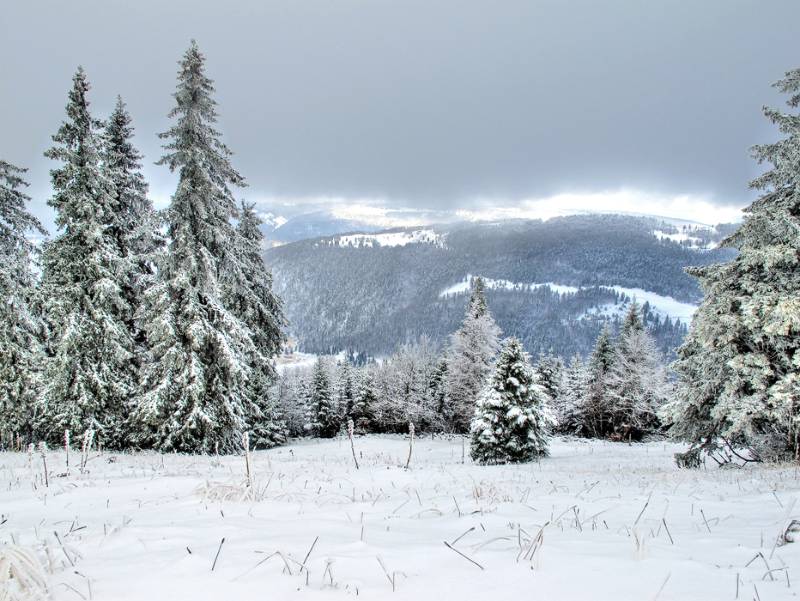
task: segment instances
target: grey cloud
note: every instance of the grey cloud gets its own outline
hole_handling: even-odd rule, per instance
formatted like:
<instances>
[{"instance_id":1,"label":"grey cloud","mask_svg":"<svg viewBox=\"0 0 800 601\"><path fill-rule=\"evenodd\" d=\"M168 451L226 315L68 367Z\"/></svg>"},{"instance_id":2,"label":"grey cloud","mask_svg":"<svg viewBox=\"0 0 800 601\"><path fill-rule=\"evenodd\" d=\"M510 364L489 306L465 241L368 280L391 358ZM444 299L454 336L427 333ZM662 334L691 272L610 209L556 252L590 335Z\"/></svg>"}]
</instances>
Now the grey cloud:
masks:
<instances>
[{"instance_id":1,"label":"grey cloud","mask_svg":"<svg viewBox=\"0 0 800 601\"><path fill-rule=\"evenodd\" d=\"M166 129L177 60L192 36L208 56L208 72L216 80L224 137L236 154L235 163L249 181L248 197L336 196L384 198L398 206L451 208L481 197L515 199L573 190L598 190L627 186L663 192L708 194L720 203L741 205L751 198L746 183L759 169L748 156L748 146L777 135L760 114L761 105L781 103L769 84L798 64L796 25L800 19L800 4L795 0L659 0L504 0L500 2L461 0L305 0L214 2L206 0L34 1L5 5L0 30L0 50L3 56L0 156L29 168L39 212L49 194L48 161L41 154L60 123L71 76L78 64L84 65L93 84L92 105L99 116L108 113L118 92L127 100L138 130L137 142L147 158L146 173L157 195L170 194L175 178L153 163L160 153L156 132Z\"/></svg>"}]
</instances>

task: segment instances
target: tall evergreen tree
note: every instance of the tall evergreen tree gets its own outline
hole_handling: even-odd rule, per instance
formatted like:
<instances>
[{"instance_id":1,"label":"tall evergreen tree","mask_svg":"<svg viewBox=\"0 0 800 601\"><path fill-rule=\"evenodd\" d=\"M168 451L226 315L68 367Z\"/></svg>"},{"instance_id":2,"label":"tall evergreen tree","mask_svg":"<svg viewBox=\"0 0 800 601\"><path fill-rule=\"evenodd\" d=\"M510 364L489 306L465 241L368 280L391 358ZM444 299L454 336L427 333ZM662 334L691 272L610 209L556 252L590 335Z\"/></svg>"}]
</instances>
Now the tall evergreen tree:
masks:
<instances>
[{"instance_id":1,"label":"tall evergreen tree","mask_svg":"<svg viewBox=\"0 0 800 601\"><path fill-rule=\"evenodd\" d=\"M124 292L124 260L112 232L117 206L111 184L101 164L102 143L101 124L90 115L87 94L90 86L81 67L74 77L66 109L67 118L53 138L55 145L45 153L47 157L62 162L61 166L51 171L54 194L48 204L56 210L56 223L61 233L45 247L41 292L44 313L48 327L48 356L44 377L42 434L52 440L61 440L65 429L80 432L92 428L107 446L124 445L123 422L136 386L135 348L126 319L132 311Z\"/></svg>"},{"instance_id":2,"label":"tall evergreen tree","mask_svg":"<svg viewBox=\"0 0 800 601\"><path fill-rule=\"evenodd\" d=\"M472 440L471 445L471 457L479 463L513 463L526 462L548 454L548 434L553 422L547 403L547 395L543 387L536 383L536 375L520 342L513 337L504 341L491 381L482 391L479 397L471 425Z\"/></svg>"},{"instance_id":3,"label":"tall evergreen tree","mask_svg":"<svg viewBox=\"0 0 800 601\"><path fill-rule=\"evenodd\" d=\"M430 381L428 385L428 393L432 406L433 419L437 427L441 428L445 422L446 399L447 393L447 378L448 360L447 355L440 357L431 375Z\"/></svg>"},{"instance_id":4,"label":"tall evergreen tree","mask_svg":"<svg viewBox=\"0 0 800 601\"><path fill-rule=\"evenodd\" d=\"M378 400L373 377L369 369L365 368L359 381L355 396L351 418L353 420L356 430L361 433L366 433L374 431L375 407Z\"/></svg>"},{"instance_id":5,"label":"tall evergreen tree","mask_svg":"<svg viewBox=\"0 0 800 601\"><path fill-rule=\"evenodd\" d=\"M315 366L309 390L309 399L310 423L312 435L321 438L334 438L338 432L340 427L339 417L336 412L327 367L320 356Z\"/></svg>"},{"instance_id":6,"label":"tall evergreen tree","mask_svg":"<svg viewBox=\"0 0 800 601\"><path fill-rule=\"evenodd\" d=\"M555 408L557 431L561 433L568 434L588 436L589 430L584 420L584 407L587 384L587 374L586 367L580 356L576 354L572 358L568 366L564 371L563 378Z\"/></svg>"},{"instance_id":7,"label":"tall evergreen tree","mask_svg":"<svg viewBox=\"0 0 800 601\"><path fill-rule=\"evenodd\" d=\"M27 239L30 234L47 234L40 221L28 212L26 204L32 199L21 190L29 184L22 178L25 171L0 159L0 299L0 408L0 448L4 440L13 440L14 435L27 442L30 438L39 384L38 371L43 356L39 337L41 326L39 319L32 307L35 282L32 269L34 261L38 258L37 248Z\"/></svg>"},{"instance_id":8,"label":"tall evergreen tree","mask_svg":"<svg viewBox=\"0 0 800 601\"><path fill-rule=\"evenodd\" d=\"M158 230L159 224L151 201L148 196L148 186L141 171L142 156L133 144L134 130L131 117L122 98L118 97L113 111L105 125L103 155L103 164L115 206L110 218L109 233L117 244L126 272L121 280L122 290L131 311L128 317L129 328L139 342L143 344L143 336L140 329L135 324L135 310L142 305L144 291L153 281L155 256L163 247L163 240Z\"/></svg>"},{"instance_id":9,"label":"tall evergreen tree","mask_svg":"<svg viewBox=\"0 0 800 601\"><path fill-rule=\"evenodd\" d=\"M610 403L608 399L608 375L614 360L614 347L610 330L607 325L601 330L596 341L594 350L588 361L587 368L585 394L581 409L583 415L581 421L586 425L585 435L593 437L603 437L611 434L611 422L608 413Z\"/></svg>"},{"instance_id":10,"label":"tall evergreen tree","mask_svg":"<svg viewBox=\"0 0 800 601\"><path fill-rule=\"evenodd\" d=\"M551 406L557 406L563 376L564 366L563 361L558 357L551 354L542 354L536 364L535 369L539 383L545 390L551 402Z\"/></svg>"},{"instance_id":11,"label":"tall evergreen tree","mask_svg":"<svg viewBox=\"0 0 800 601\"><path fill-rule=\"evenodd\" d=\"M499 347L498 339L500 331L490 313L487 305L483 280L479 277L474 279L472 292L461 328L452 336L448 353L447 379L446 415L450 426L455 432L466 433L469 429L478 395L484 386Z\"/></svg>"},{"instance_id":12,"label":"tall evergreen tree","mask_svg":"<svg viewBox=\"0 0 800 601\"><path fill-rule=\"evenodd\" d=\"M262 370L271 378L275 376L270 362L280 351L285 340L285 336L282 329L285 324L281 299L273 291L272 275L263 261L263 234L260 227L263 223L255 210L255 205L242 202L237 227L237 247L227 284L227 301L233 312L250 328L255 346L263 360Z\"/></svg>"},{"instance_id":13,"label":"tall evergreen tree","mask_svg":"<svg viewBox=\"0 0 800 601\"><path fill-rule=\"evenodd\" d=\"M353 378L353 371L349 359L346 357L340 364L337 380L337 403L338 411L344 421L352 418L354 400L355 398L355 390Z\"/></svg>"},{"instance_id":14,"label":"tall evergreen tree","mask_svg":"<svg viewBox=\"0 0 800 601\"><path fill-rule=\"evenodd\" d=\"M614 359L607 373L606 395L607 407L603 413L607 418L606 424L610 432L627 439L640 437L644 434L655 430L659 424L657 413L665 402L666 382L663 362L652 338L644 327L637 302L632 302L615 345Z\"/></svg>"},{"instance_id":15,"label":"tall evergreen tree","mask_svg":"<svg viewBox=\"0 0 800 601\"><path fill-rule=\"evenodd\" d=\"M250 413L247 417L248 424L263 446L273 446L285 442L282 425L273 403L269 398L269 389L276 376L272 361L280 351L285 338L282 328L285 324L281 301L272 290L272 276L263 261L263 235L259 226L263 223L256 212L253 204L242 202L236 232L235 253L226 267L225 293L224 297L226 306L249 329L253 345L253 352L248 356L249 377L247 383L248 405ZM270 439L274 432L276 438Z\"/></svg>"},{"instance_id":16,"label":"tall evergreen tree","mask_svg":"<svg viewBox=\"0 0 800 601\"><path fill-rule=\"evenodd\" d=\"M230 164L231 152L220 139L221 135L214 127L217 115L213 83L205 74L205 59L193 40L179 64L176 105L168 115L177 122L160 137L167 140L166 153L158 162L179 173L179 183L167 213L169 248L159 265L157 282L146 292L143 319L152 359L144 372L144 393L135 416L144 429L139 443L163 449L193 452L230 451L240 447L242 433L253 410L247 385L251 364L250 358L257 353L250 330L224 303L225 285L236 256L232 243L237 238L230 220L237 216L236 204L229 186L244 186L244 179Z\"/></svg>"},{"instance_id":17,"label":"tall evergreen tree","mask_svg":"<svg viewBox=\"0 0 800 601\"><path fill-rule=\"evenodd\" d=\"M713 453L723 446L748 448L759 458L790 456L800 459L800 276L800 115L796 110L800 105L800 69L795 69L774 85L788 96L789 113L765 107L765 115L785 135L777 143L754 146L753 156L760 163L771 163L770 169L750 183L751 187L761 191L761 196L747 209L742 226L720 245L740 251L733 261L689 270L700 282L706 296L694 316L692 327L675 364L680 380L678 399L663 413L672 424L671 433L692 444L692 451Z\"/></svg>"}]
</instances>

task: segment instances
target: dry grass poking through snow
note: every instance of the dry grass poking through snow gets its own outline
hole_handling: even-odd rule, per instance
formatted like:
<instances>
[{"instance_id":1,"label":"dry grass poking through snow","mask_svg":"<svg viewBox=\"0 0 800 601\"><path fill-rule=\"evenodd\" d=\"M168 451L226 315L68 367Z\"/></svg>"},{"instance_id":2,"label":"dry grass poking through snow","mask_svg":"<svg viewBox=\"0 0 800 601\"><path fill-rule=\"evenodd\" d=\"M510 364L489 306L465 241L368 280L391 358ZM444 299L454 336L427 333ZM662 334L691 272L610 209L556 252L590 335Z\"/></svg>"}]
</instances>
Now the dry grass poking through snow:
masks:
<instances>
[{"instance_id":1,"label":"dry grass poking through snow","mask_svg":"<svg viewBox=\"0 0 800 601\"><path fill-rule=\"evenodd\" d=\"M47 577L36 555L29 550L15 545L0 546L0 601L39 601L47 598Z\"/></svg>"},{"instance_id":2,"label":"dry grass poking through snow","mask_svg":"<svg viewBox=\"0 0 800 601\"><path fill-rule=\"evenodd\" d=\"M749 466L739 469L678 470L671 461L677 446L663 443L632 445L566 440L554 441L551 457L535 465L482 467L463 462L461 439L416 439L410 469L405 469L409 442L401 437L368 437L354 439L360 469L356 469L348 439L303 442L251 455L249 486L243 457L201 457L147 454L90 457L85 473L66 469L63 453L49 451L47 480L41 463L25 454L0 453L0 600L13 582L43 596L45 580L52 598L65 600L288 599L423 599L662 600L791 599L800 594L800 521L800 479L795 466Z\"/></svg>"}]
</instances>

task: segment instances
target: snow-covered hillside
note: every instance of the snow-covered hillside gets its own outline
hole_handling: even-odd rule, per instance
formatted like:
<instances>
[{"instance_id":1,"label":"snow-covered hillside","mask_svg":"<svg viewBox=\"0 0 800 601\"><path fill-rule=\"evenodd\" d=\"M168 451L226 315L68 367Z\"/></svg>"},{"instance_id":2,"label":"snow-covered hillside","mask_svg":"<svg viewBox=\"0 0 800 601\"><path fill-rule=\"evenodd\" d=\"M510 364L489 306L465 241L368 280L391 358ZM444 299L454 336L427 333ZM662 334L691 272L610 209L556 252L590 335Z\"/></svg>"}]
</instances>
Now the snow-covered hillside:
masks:
<instances>
[{"instance_id":1,"label":"snow-covered hillside","mask_svg":"<svg viewBox=\"0 0 800 601\"><path fill-rule=\"evenodd\" d=\"M0 540L32 549L46 568L54 600L132 601L306 599L507 599L716 601L758 598L772 601L795 598L800 542L777 547L775 542L793 515L800 489L794 468L761 466L736 469L678 470L671 460L677 446L660 442L632 445L571 440L553 442L552 456L535 465L480 467L462 459L461 439L416 440L409 470L404 469L409 442L397 437L365 437L354 441L361 469L355 469L347 440L307 441L253 455L254 486L246 489L244 458L147 454L90 456L87 473L66 469L63 452L48 454L49 486L44 483L39 455L0 453Z\"/></svg>"},{"instance_id":2,"label":"snow-covered hillside","mask_svg":"<svg viewBox=\"0 0 800 601\"><path fill-rule=\"evenodd\" d=\"M653 232L686 233L705 242L710 233L693 224L671 224L658 220L609 215L589 215L538 221L520 221L407 228L368 233L351 230L267 250L264 257L273 272L276 292L284 299L291 335L305 352L323 353L344 349L376 356L389 355L404 342L426 336L437 344L444 343L462 321L469 273L483 276L488 283L490 308L505 336L517 336L534 356L549 351L563 356L588 355L604 322L615 328L616 316L627 308L621 291L651 305L649 319L660 349L670 357L683 338L685 327L702 295L695 279L685 272L686 267L730 260L733 250L717 248L706 250L656 237ZM668 315L673 323L663 325Z\"/></svg>"}]
</instances>

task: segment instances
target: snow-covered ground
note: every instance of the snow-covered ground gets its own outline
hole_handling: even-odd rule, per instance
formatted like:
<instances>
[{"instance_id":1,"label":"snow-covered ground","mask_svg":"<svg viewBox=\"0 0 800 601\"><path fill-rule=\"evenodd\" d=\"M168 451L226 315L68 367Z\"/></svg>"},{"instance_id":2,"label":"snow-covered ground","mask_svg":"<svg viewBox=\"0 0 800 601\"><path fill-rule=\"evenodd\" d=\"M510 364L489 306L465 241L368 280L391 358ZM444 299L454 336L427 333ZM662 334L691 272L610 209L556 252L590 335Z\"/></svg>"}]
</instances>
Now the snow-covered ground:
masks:
<instances>
[{"instance_id":1,"label":"snow-covered ground","mask_svg":"<svg viewBox=\"0 0 800 601\"><path fill-rule=\"evenodd\" d=\"M301 369L299 370L310 369L317 361L319 355L308 353L298 352L294 352L289 354L282 354L277 356L275 360L275 366L278 373L281 373L295 369Z\"/></svg>"},{"instance_id":2,"label":"snow-covered ground","mask_svg":"<svg viewBox=\"0 0 800 601\"><path fill-rule=\"evenodd\" d=\"M91 456L85 475L72 468L66 476L64 453L48 454L49 488L43 484L41 457L0 452L0 541L32 547L49 567L51 592L56 600L201 600L325 599L504 600L508 599L575 600L734 600L759 598L765 601L795 598L800 589L800 542L776 547L777 537L800 512L798 468L767 466L689 471L676 469L671 456L679 447L664 442L634 445L556 439L551 456L538 464L484 467L462 462L462 439L417 440L409 470L403 469L409 443L400 437L368 437L355 440L361 470L355 469L347 440L305 441L253 455L254 485L248 498L242 457L207 457L153 454Z\"/></svg>"}]
</instances>

